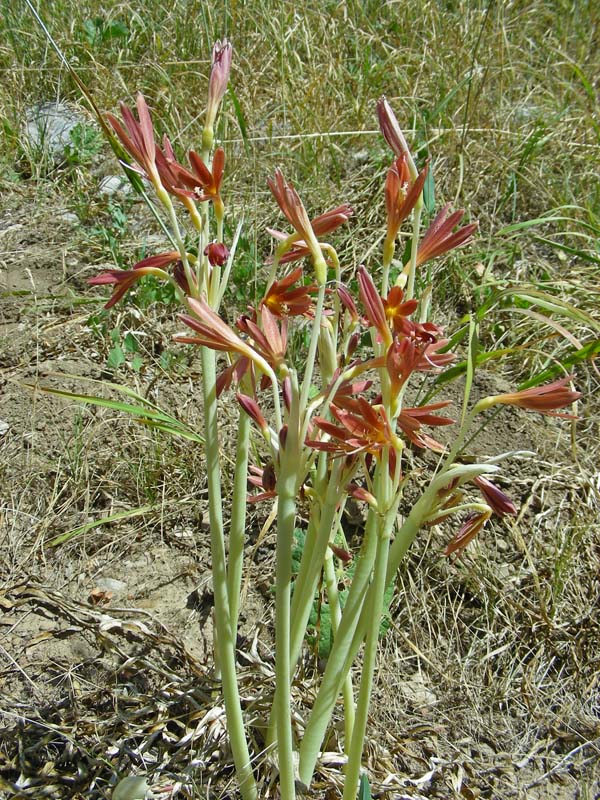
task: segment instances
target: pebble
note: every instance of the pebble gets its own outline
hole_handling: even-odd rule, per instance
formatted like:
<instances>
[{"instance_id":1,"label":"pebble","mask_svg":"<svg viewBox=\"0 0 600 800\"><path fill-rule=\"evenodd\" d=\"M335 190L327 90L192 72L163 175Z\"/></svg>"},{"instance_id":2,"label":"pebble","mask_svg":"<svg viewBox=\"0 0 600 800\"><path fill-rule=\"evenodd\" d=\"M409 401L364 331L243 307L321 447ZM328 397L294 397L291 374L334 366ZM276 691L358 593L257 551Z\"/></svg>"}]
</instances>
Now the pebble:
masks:
<instances>
[{"instance_id":1,"label":"pebble","mask_svg":"<svg viewBox=\"0 0 600 800\"><path fill-rule=\"evenodd\" d=\"M95 583L96 587L103 591L110 592L115 596L127 594L127 584L120 580L109 578L99 578Z\"/></svg>"},{"instance_id":2,"label":"pebble","mask_svg":"<svg viewBox=\"0 0 600 800\"><path fill-rule=\"evenodd\" d=\"M99 189L100 194L107 196L112 196L117 194L126 195L131 194L132 188L127 178L121 175L109 175L100 180Z\"/></svg>"}]
</instances>

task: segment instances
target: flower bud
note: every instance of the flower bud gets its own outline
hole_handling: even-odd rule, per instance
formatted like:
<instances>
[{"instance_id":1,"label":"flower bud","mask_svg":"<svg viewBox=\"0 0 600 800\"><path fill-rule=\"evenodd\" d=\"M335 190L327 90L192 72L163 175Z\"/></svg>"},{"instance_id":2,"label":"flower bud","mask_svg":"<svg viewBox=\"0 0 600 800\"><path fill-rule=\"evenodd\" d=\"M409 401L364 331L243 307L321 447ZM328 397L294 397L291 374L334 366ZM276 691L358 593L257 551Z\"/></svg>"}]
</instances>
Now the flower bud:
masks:
<instances>
[{"instance_id":1,"label":"flower bud","mask_svg":"<svg viewBox=\"0 0 600 800\"><path fill-rule=\"evenodd\" d=\"M205 127L211 129L214 125L220 104L226 91L230 73L232 60L232 46L226 38L222 42L218 41L214 44L212 56L212 68L210 78L206 120Z\"/></svg>"},{"instance_id":2,"label":"flower bud","mask_svg":"<svg viewBox=\"0 0 600 800\"><path fill-rule=\"evenodd\" d=\"M209 262L211 266L221 266L225 264L229 256L229 249L222 243L212 242L204 249L204 255L208 257Z\"/></svg>"}]
</instances>

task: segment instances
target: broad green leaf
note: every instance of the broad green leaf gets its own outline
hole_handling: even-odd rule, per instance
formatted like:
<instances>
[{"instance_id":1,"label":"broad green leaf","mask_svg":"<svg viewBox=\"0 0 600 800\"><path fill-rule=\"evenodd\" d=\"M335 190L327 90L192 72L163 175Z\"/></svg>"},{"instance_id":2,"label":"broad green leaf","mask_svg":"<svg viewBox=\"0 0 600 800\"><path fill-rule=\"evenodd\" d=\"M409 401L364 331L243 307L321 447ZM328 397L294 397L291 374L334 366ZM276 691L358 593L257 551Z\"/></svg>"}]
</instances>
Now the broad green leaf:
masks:
<instances>
[{"instance_id":1,"label":"broad green leaf","mask_svg":"<svg viewBox=\"0 0 600 800\"><path fill-rule=\"evenodd\" d=\"M115 345L110 351L107 359L107 363L110 368L114 370L118 369L125 361L125 356L122 349L119 345Z\"/></svg>"},{"instance_id":2,"label":"broad green leaf","mask_svg":"<svg viewBox=\"0 0 600 800\"><path fill-rule=\"evenodd\" d=\"M423 187L423 199L424 205L429 215L433 215L435 208L435 189L433 169L433 163L430 161L428 172Z\"/></svg>"},{"instance_id":3,"label":"broad green leaf","mask_svg":"<svg viewBox=\"0 0 600 800\"><path fill-rule=\"evenodd\" d=\"M358 800L371 800L372 796L369 781L367 776L363 773L361 776L359 785Z\"/></svg>"}]
</instances>

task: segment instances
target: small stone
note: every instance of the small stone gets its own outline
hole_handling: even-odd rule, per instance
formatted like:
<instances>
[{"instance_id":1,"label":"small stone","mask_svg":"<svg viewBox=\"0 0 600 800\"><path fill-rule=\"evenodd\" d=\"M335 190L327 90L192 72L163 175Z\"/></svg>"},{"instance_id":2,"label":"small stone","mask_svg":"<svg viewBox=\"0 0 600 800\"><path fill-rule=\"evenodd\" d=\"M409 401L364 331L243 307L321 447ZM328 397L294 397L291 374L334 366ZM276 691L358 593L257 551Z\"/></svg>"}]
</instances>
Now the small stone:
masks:
<instances>
[{"instance_id":1,"label":"small stone","mask_svg":"<svg viewBox=\"0 0 600 800\"><path fill-rule=\"evenodd\" d=\"M79 218L75 213L67 211L60 212L58 216L60 220L70 225L74 226L79 224Z\"/></svg>"},{"instance_id":2,"label":"small stone","mask_svg":"<svg viewBox=\"0 0 600 800\"><path fill-rule=\"evenodd\" d=\"M45 157L56 164L60 164L65 158L65 148L72 143L71 132L79 125L83 125L86 121L85 117L64 103L56 102L48 102L27 109L22 133L25 144L31 151L32 158Z\"/></svg>"},{"instance_id":3,"label":"small stone","mask_svg":"<svg viewBox=\"0 0 600 800\"><path fill-rule=\"evenodd\" d=\"M117 194L126 195L131 193L132 186L127 179L120 175L108 175L102 179L99 185L99 193L106 196L111 196Z\"/></svg>"},{"instance_id":4,"label":"small stone","mask_svg":"<svg viewBox=\"0 0 600 800\"><path fill-rule=\"evenodd\" d=\"M407 680L399 684L399 688L404 697L417 708L425 709L436 704L438 700L436 695L428 686L423 677L420 673L416 673Z\"/></svg>"},{"instance_id":5,"label":"small stone","mask_svg":"<svg viewBox=\"0 0 600 800\"><path fill-rule=\"evenodd\" d=\"M104 592L110 592L114 596L127 594L127 584L120 580L108 578L100 578L96 581L95 588L99 589Z\"/></svg>"},{"instance_id":6,"label":"small stone","mask_svg":"<svg viewBox=\"0 0 600 800\"><path fill-rule=\"evenodd\" d=\"M9 423L3 420L0 420L0 437L5 435L8 431L10 427Z\"/></svg>"}]
</instances>

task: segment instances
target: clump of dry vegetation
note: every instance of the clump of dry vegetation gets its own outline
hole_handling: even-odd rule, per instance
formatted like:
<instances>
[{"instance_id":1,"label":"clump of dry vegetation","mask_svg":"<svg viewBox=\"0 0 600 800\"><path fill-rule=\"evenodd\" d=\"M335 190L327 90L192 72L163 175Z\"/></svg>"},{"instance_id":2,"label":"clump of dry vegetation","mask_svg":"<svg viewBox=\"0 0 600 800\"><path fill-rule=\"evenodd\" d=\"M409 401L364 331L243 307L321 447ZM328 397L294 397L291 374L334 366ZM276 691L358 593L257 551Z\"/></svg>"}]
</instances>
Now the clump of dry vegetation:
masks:
<instances>
[{"instance_id":1,"label":"clump of dry vegetation","mask_svg":"<svg viewBox=\"0 0 600 800\"><path fill-rule=\"evenodd\" d=\"M388 159L374 126L374 99L384 93L392 100L415 150L432 158L436 199L464 205L481 224L476 244L435 267L437 309L451 333L471 308L478 317L484 361L481 396L562 364L576 371L584 397L577 426L499 413L473 447L535 451L535 457L513 459L504 472L520 513L514 521L497 522L454 562L442 556L447 533L432 529L402 568L389 631L382 643L369 762L374 797L592 798L597 795L600 739L597 412L598 287L600 220L597 11L581 3L475 4L327 3L300 9L293 4L233 3L221 14L200 2L164 9L53 3L49 29L102 109L113 109L137 88L153 99L153 115L160 132L184 132L176 148L199 137L212 40L228 34L238 49L230 93L217 135L229 153L228 195L238 214L251 220L241 237L235 284L226 301L233 315L264 288L272 208L265 180L277 165L295 180L311 210L351 200L355 208L352 235L338 234L342 263L376 263L367 245L382 222L380 196ZM191 431L200 428L196 358L172 343L172 314L153 302L161 288L149 284L109 318L84 281L104 267L129 265L158 247L157 228L143 207L128 194L102 195L99 184L119 169L107 148L97 152L84 136L69 164L59 164L23 145L23 120L35 105L57 99L83 111L80 93L51 51L26 6L13 5L2 19L0 114L4 120L0 209L0 465L1 677L0 790L8 797L104 797L120 776L138 771L155 789L173 785L175 797L229 797L233 784L218 688L211 670L212 622L205 509L206 483L202 452L122 417L116 409L65 404L24 387L38 381L79 392L74 375L123 384L176 415ZM246 710L258 718L269 713L263 679L272 675L271 587L263 581L275 542L259 508L247 533L252 566L243 591L241 653ZM321 766L314 797L337 797L342 765L333 758ZM297 696L310 696L317 654L298 678Z\"/></svg>"}]
</instances>

